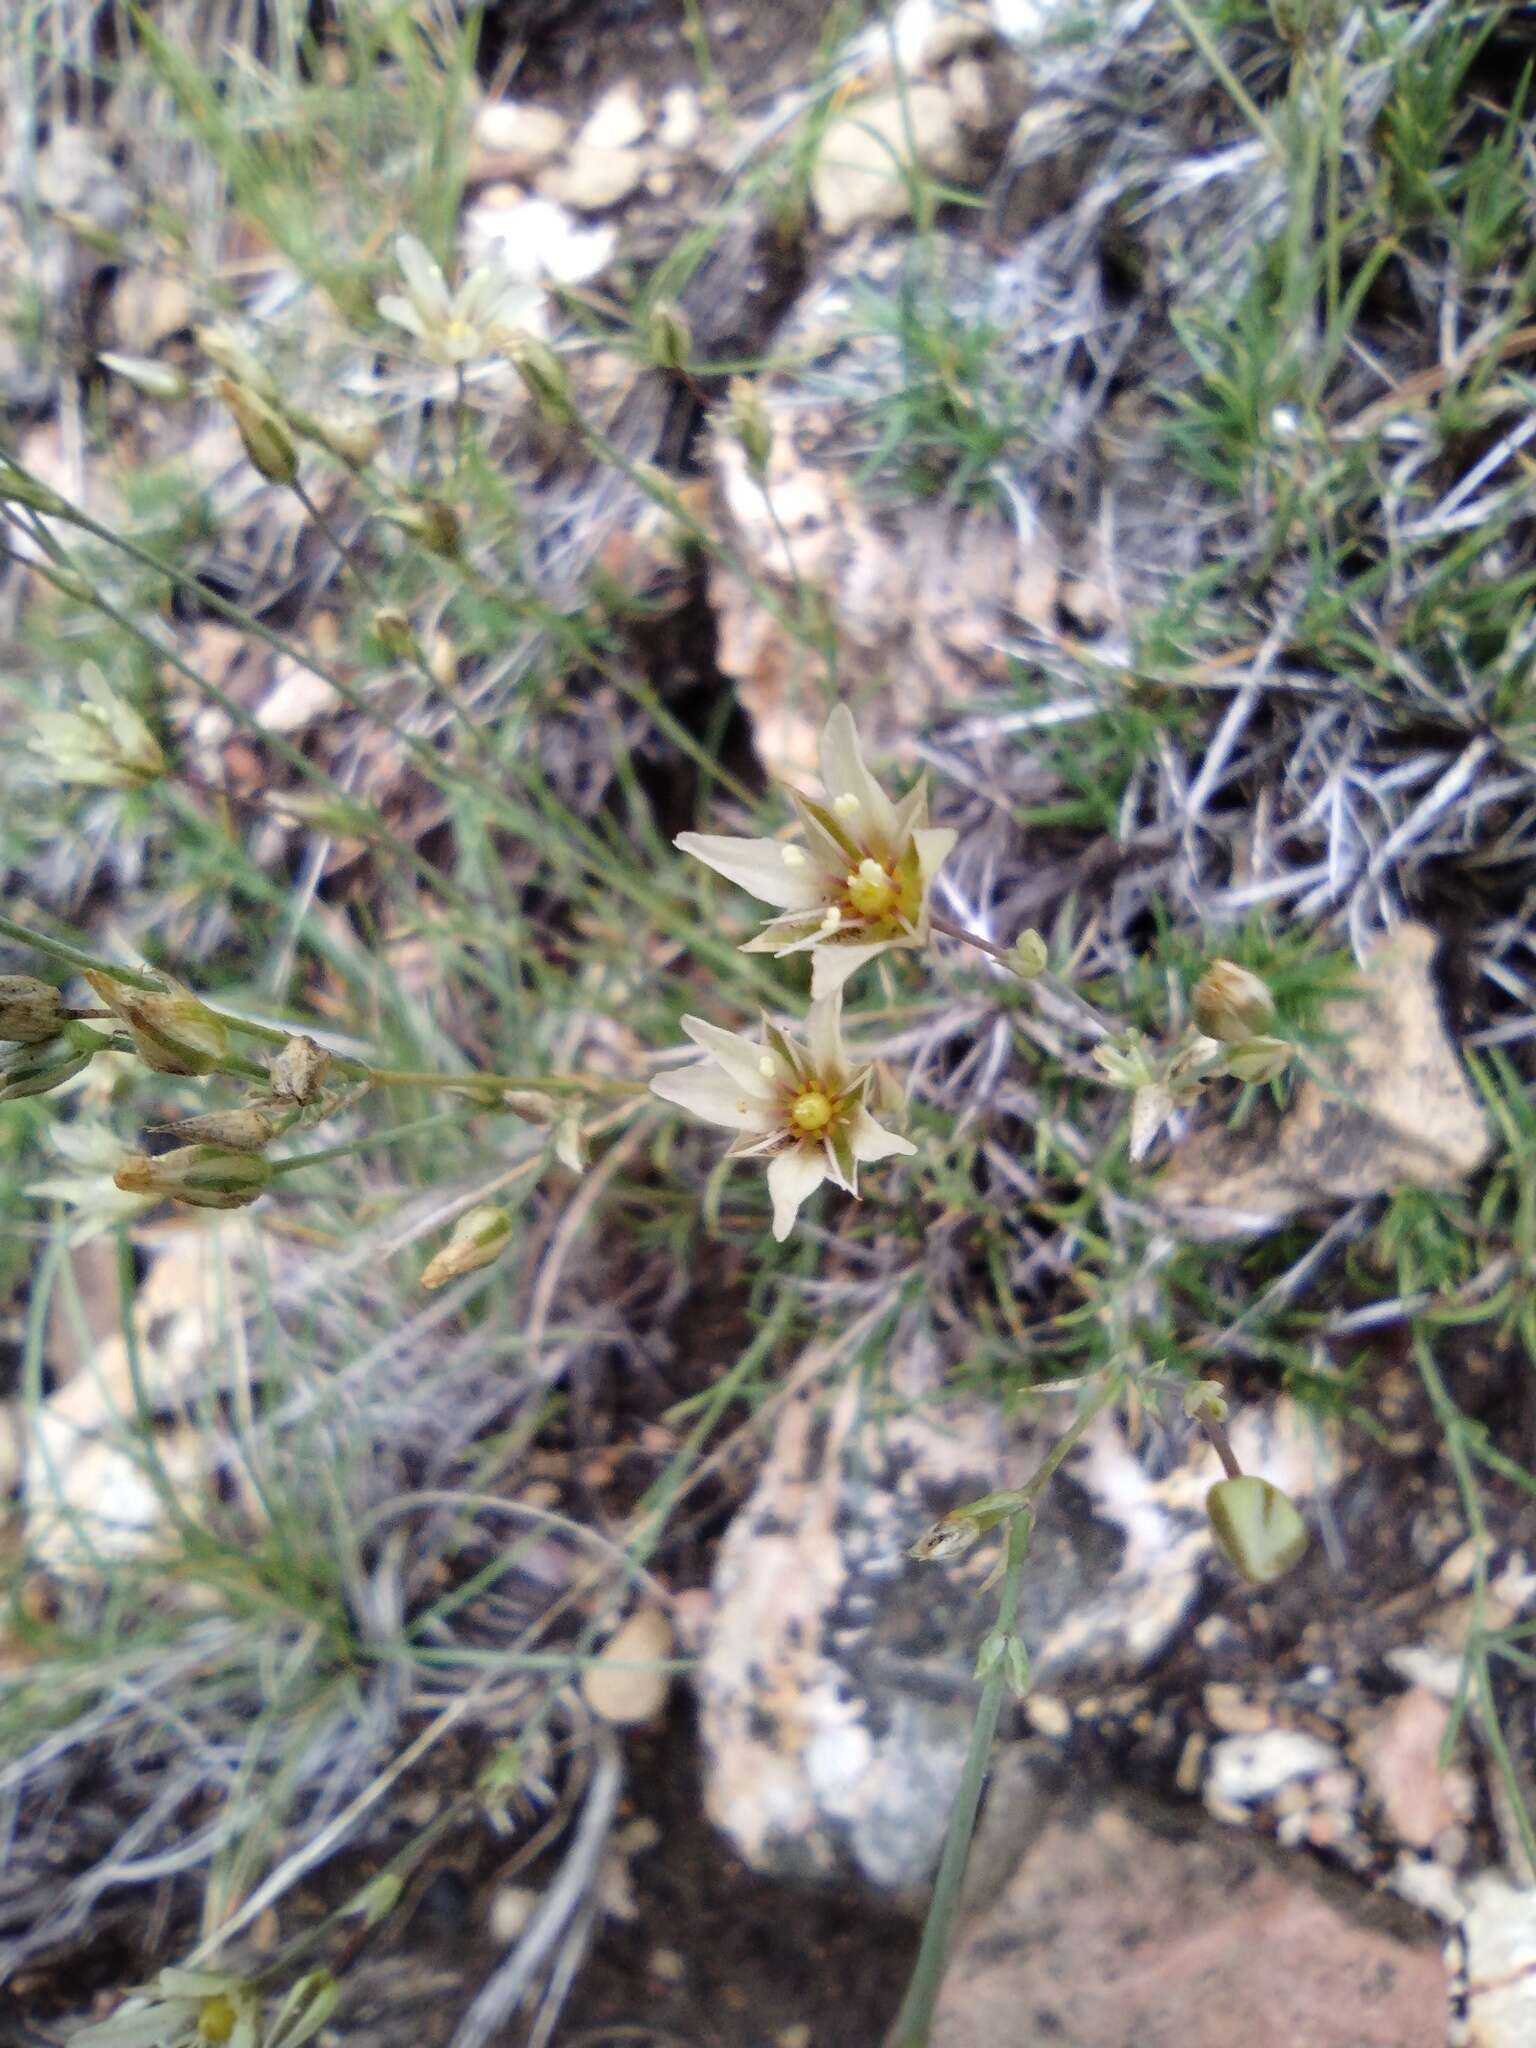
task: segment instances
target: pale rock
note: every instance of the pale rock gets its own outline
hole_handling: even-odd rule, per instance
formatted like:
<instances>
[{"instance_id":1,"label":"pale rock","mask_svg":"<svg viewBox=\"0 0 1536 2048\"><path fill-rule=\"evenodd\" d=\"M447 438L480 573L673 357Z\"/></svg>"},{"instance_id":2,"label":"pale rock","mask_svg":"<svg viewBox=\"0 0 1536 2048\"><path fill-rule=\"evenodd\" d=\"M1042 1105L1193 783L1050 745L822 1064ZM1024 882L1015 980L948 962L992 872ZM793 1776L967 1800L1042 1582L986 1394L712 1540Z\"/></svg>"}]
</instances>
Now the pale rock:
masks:
<instances>
[{"instance_id":1,"label":"pale rock","mask_svg":"<svg viewBox=\"0 0 1536 2048\"><path fill-rule=\"evenodd\" d=\"M1387 1825L1396 1838L1411 1847L1429 1849L1443 1831L1469 1816L1474 1792L1464 1773L1440 1769L1440 1748L1452 1715L1449 1705L1428 1688L1415 1686L1391 1703L1377 1722L1360 1734L1355 1747L1367 1788L1379 1802Z\"/></svg>"},{"instance_id":2,"label":"pale rock","mask_svg":"<svg viewBox=\"0 0 1536 2048\"><path fill-rule=\"evenodd\" d=\"M525 1930L542 1896L535 1888L508 1884L498 1888L491 1900L489 1915L489 1930L494 1940L502 1946L510 1946Z\"/></svg>"},{"instance_id":3,"label":"pale rock","mask_svg":"<svg viewBox=\"0 0 1536 2048\"><path fill-rule=\"evenodd\" d=\"M942 86L919 82L902 94L884 93L857 101L830 122L823 136L811 182L812 196L824 231L836 239L860 225L904 218L912 209L908 173L914 157L919 168L933 177L954 178L964 170L967 155L954 105Z\"/></svg>"},{"instance_id":4,"label":"pale rock","mask_svg":"<svg viewBox=\"0 0 1536 2048\"><path fill-rule=\"evenodd\" d=\"M112 292L111 325L121 348L131 354L152 357L161 343L190 326L195 313L192 294L186 278L145 268L124 270Z\"/></svg>"},{"instance_id":5,"label":"pale rock","mask_svg":"<svg viewBox=\"0 0 1536 2048\"><path fill-rule=\"evenodd\" d=\"M492 187L468 213L465 224L466 253L471 264L490 259L501 261L510 276L526 281L573 285L586 282L605 269L613 257L617 236L612 224L579 225L567 208L546 197L524 197L513 188L504 188L508 197L492 203Z\"/></svg>"},{"instance_id":6,"label":"pale rock","mask_svg":"<svg viewBox=\"0 0 1536 2048\"><path fill-rule=\"evenodd\" d=\"M580 1689L587 1706L601 1719L618 1726L640 1725L655 1719L663 1711L672 1682L668 1670L642 1667L664 1664L674 1652L673 1630L666 1616L657 1608L639 1608L626 1619L582 1675Z\"/></svg>"},{"instance_id":7,"label":"pale rock","mask_svg":"<svg viewBox=\"0 0 1536 2048\"><path fill-rule=\"evenodd\" d=\"M620 203L632 195L642 181L646 167L644 158L638 151L578 144L564 164L545 176L542 187L549 197L580 212L600 212Z\"/></svg>"},{"instance_id":8,"label":"pale rock","mask_svg":"<svg viewBox=\"0 0 1536 2048\"><path fill-rule=\"evenodd\" d=\"M698 139L703 125L702 109L698 93L691 86L680 84L669 89L662 98L656 139L664 149L680 154L691 149Z\"/></svg>"},{"instance_id":9,"label":"pale rock","mask_svg":"<svg viewBox=\"0 0 1536 2048\"><path fill-rule=\"evenodd\" d=\"M1536 2039L1536 1888L1514 1886L1501 1874L1490 1870L1465 1886L1465 1911L1462 1927L1466 1950L1466 2029L1459 2048L1529 2048Z\"/></svg>"},{"instance_id":10,"label":"pale rock","mask_svg":"<svg viewBox=\"0 0 1536 2048\"><path fill-rule=\"evenodd\" d=\"M557 110L530 102L496 101L483 107L476 123L475 141L484 155L496 159L508 176L529 176L557 157L567 141L569 123Z\"/></svg>"},{"instance_id":11,"label":"pale rock","mask_svg":"<svg viewBox=\"0 0 1536 2048\"><path fill-rule=\"evenodd\" d=\"M336 712L344 703L333 685L300 662L281 656L276 665L276 682L253 712L255 721L263 730L284 734L300 730Z\"/></svg>"},{"instance_id":12,"label":"pale rock","mask_svg":"<svg viewBox=\"0 0 1536 2048\"><path fill-rule=\"evenodd\" d=\"M1442 1019L1431 967L1437 942L1430 928L1409 922L1382 939L1361 971L1356 989L1329 1002L1324 1022L1341 1040L1310 1055L1320 1077L1301 1079L1283 1116L1252 1118L1240 1132L1213 1122L1185 1144L1152 1188L1159 1205L1191 1236L1210 1241L1276 1230L1302 1208L1375 1196L1400 1185L1454 1191L1482 1164L1490 1148L1486 1115Z\"/></svg>"},{"instance_id":13,"label":"pale rock","mask_svg":"<svg viewBox=\"0 0 1536 2048\"><path fill-rule=\"evenodd\" d=\"M609 89L598 101L577 135L576 149L607 151L630 149L644 138L649 126L635 81L626 80Z\"/></svg>"},{"instance_id":14,"label":"pale rock","mask_svg":"<svg viewBox=\"0 0 1536 2048\"><path fill-rule=\"evenodd\" d=\"M1259 1734L1228 1737L1212 1746L1205 1778L1206 1800L1240 1807L1271 1796L1293 1781L1314 1778L1339 1766L1339 1752L1331 1745L1302 1731L1273 1727Z\"/></svg>"}]
</instances>

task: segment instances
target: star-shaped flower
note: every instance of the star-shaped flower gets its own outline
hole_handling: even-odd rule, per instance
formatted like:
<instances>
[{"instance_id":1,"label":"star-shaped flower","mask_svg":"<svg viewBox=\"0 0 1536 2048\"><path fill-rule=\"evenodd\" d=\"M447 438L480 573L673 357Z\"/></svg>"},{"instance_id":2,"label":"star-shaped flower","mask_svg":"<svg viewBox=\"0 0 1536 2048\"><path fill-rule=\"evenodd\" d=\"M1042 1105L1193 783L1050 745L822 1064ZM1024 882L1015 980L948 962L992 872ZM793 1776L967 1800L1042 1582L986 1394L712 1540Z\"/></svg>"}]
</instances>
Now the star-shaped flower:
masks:
<instances>
[{"instance_id":1,"label":"star-shaped flower","mask_svg":"<svg viewBox=\"0 0 1536 2048\"><path fill-rule=\"evenodd\" d=\"M760 1042L688 1015L681 1021L688 1036L710 1056L706 1061L655 1078L653 1093L707 1121L739 1132L727 1155L766 1157L768 1184L774 1207L773 1235L781 1242L787 1237L802 1203L827 1179L857 1197L858 1165L916 1152L912 1142L878 1124L865 1105L875 1067L852 1068L841 1040L841 990L811 1005L803 1046L764 1017Z\"/></svg>"},{"instance_id":2,"label":"star-shaped flower","mask_svg":"<svg viewBox=\"0 0 1536 2048\"><path fill-rule=\"evenodd\" d=\"M473 269L454 293L450 291L440 267L418 239L408 234L397 237L395 251L407 295L386 294L377 300L378 313L415 335L428 359L453 368L494 353L493 333L498 328L542 329L545 293L535 284L512 277L503 265L486 260Z\"/></svg>"},{"instance_id":3,"label":"star-shaped flower","mask_svg":"<svg viewBox=\"0 0 1536 2048\"><path fill-rule=\"evenodd\" d=\"M741 950L813 953L812 999L830 996L864 963L893 948L919 948L929 941L931 883L957 839L954 830L927 826L927 785L922 777L899 802L889 797L867 769L851 713L840 705L828 720L821 742L821 772L827 801L821 804L790 792L804 831L804 844L693 832L679 835L675 844L780 912Z\"/></svg>"}]
</instances>

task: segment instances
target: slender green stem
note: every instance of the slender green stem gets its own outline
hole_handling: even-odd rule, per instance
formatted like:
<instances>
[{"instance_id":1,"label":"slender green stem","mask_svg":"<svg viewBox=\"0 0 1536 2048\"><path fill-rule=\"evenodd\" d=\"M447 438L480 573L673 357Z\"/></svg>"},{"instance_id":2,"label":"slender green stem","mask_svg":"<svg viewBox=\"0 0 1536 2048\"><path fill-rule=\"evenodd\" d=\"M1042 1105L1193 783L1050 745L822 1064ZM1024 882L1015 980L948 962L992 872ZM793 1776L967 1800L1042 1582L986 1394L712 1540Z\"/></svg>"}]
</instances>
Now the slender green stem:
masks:
<instances>
[{"instance_id":1,"label":"slender green stem","mask_svg":"<svg viewBox=\"0 0 1536 2048\"><path fill-rule=\"evenodd\" d=\"M167 991L164 978L109 962L83 949L36 931L7 917L0 916L0 936L8 937L36 952L77 969L103 972L128 985L150 993L162 994Z\"/></svg>"},{"instance_id":2,"label":"slender green stem","mask_svg":"<svg viewBox=\"0 0 1536 2048\"><path fill-rule=\"evenodd\" d=\"M927 2048L934 2011L948 1953L966 1865L991 1756L992 1745L1008 1680L1001 1666L983 1681L965 1763L947 1828L939 1870L911 1981L890 2042L890 2048ZM998 1630L1014 1630L1033 1521L1031 1514L1019 1513L1009 1521L1005 1565L998 1605Z\"/></svg>"},{"instance_id":3,"label":"slender green stem","mask_svg":"<svg viewBox=\"0 0 1536 2048\"><path fill-rule=\"evenodd\" d=\"M949 1951L950 1941L1008 1672L1001 1662L982 1683L970 1744L947 1830L938 1873L913 1974L888 2048L927 2048L935 2005ZM988 1496L989 1505L1005 1508L1008 1527L996 1631L1013 1634L1037 1498L1099 1415L1118 1397L1124 1382L1121 1371L1111 1371L1021 1488Z\"/></svg>"},{"instance_id":4,"label":"slender green stem","mask_svg":"<svg viewBox=\"0 0 1536 2048\"><path fill-rule=\"evenodd\" d=\"M1206 26L1186 0L1167 0L1167 4L1211 70L1279 163L1285 163L1285 153L1273 127L1232 70Z\"/></svg>"},{"instance_id":5,"label":"slender green stem","mask_svg":"<svg viewBox=\"0 0 1536 2048\"><path fill-rule=\"evenodd\" d=\"M370 573L356 552L296 475L290 486L309 518L330 544L342 562L351 573L366 597L376 606L382 605L383 599Z\"/></svg>"},{"instance_id":6,"label":"slender green stem","mask_svg":"<svg viewBox=\"0 0 1536 2048\"><path fill-rule=\"evenodd\" d=\"M458 1110L446 1110L349 1141L272 1161L272 1177L284 1176L308 1167L380 1149L407 1137L460 1121Z\"/></svg>"}]
</instances>

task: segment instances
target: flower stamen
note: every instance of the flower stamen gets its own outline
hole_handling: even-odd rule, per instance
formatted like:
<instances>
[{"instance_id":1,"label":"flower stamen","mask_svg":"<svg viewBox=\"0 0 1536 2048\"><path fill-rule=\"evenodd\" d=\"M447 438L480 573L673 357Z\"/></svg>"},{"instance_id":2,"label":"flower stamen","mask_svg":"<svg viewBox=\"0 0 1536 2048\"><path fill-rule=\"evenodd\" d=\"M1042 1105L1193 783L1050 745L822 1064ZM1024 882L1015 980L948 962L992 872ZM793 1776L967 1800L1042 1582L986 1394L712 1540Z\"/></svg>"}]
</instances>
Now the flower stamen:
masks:
<instances>
[{"instance_id":1,"label":"flower stamen","mask_svg":"<svg viewBox=\"0 0 1536 2048\"><path fill-rule=\"evenodd\" d=\"M898 892L895 880L879 862L867 856L846 878L847 895L854 909L862 916L876 918L889 914L896 904Z\"/></svg>"}]
</instances>

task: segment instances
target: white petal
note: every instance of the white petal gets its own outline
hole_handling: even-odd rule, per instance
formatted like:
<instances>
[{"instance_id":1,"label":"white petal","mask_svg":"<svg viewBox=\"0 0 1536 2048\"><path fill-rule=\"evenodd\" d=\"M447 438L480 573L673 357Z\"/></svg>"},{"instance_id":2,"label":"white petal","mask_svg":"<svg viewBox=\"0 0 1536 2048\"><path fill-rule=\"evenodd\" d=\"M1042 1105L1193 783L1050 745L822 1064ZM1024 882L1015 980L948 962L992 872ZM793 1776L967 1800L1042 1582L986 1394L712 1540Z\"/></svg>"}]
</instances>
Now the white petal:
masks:
<instances>
[{"instance_id":1,"label":"white petal","mask_svg":"<svg viewBox=\"0 0 1536 2048\"><path fill-rule=\"evenodd\" d=\"M820 945L813 951L813 974L811 992L813 1000L819 1000L840 991L855 972L868 961L890 948L894 942L888 939L865 943Z\"/></svg>"},{"instance_id":2,"label":"white petal","mask_svg":"<svg viewBox=\"0 0 1536 2048\"><path fill-rule=\"evenodd\" d=\"M706 1121L728 1129L759 1132L765 1123L764 1108L757 1098L747 1096L740 1086L711 1062L704 1062L653 1078L652 1093Z\"/></svg>"},{"instance_id":3,"label":"white petal","mask_svg":"<svg viewBox=\"0 0 1536 2048\"><path fill-rule=\"evenodd\" d=\"M403 234L396 238L395 249L396 258L410 298L426 322L444 322L451 314L451 301L442 271L423 244L415 236Z\"/></svg>"},{"instance_id":4,"label":"white petal","mask_svg":"<svg viewBox=\"0 0 1536 2048\"><path fill-rule=\"evenodd\" d=\"M685 1033L713 1058L737 1086L737 1092L761 1103L772 1101L774 1093L773 1080L762 1074L760 1064L768 1052L765 1046L740 1034L728 1032L700 1018L685 1015L681 1021Z\"/></svg>"},{"instance_id":5,"label":"white petal","mask_svg":"<svg viewBox=\"0 0 1536 2048\"><path fill-rule=\"evenodd\" d=\"M841 1038L842 993L840 985L830 993L813 1002L807 1016L806 1039L812 1072L818 1080L840 1086L845 1078L847 1065Z\"/></svg>"},{"instance_id":6,"label":"white petal","mask_svg":"<svg viewBox=\"0 0 1536 2048\"><path fill-rule=\"evenodd\" d=\"M827 1176L827 1163L821 1146L812 1147L797 1145L775 1156L768 1166L767 1178L774 1209L773 1234L777 1242L783 1242L789 1234L801 1205L822 1183Z\"/></svg>"},{"instance_id":7,"label":"white petal","mask_svg":"<svg viewBox=\"0 0 1536 2048\"><path fill-rule=\"evenodd\" d=\"M825 902L825 886L813 868L786 865L783 845L776 841L724 835L682 833L673 844L757 897L783 911L806 911Z\"/></svg>"},{"instance_id":8,"label":"white petal","mask_svg":"<svg viewBox=\"0 0 1536 2048\"><path fill-rule=\"evenodd\" d=\"M915 1155L917 1148L910 1140L879 1125L862 1104L854 1114L850 1128L850 1139L855 1159L863 1165L891 1157Z\"/></svg>"},{"instance_id":9,"label":"white petal","mask_svg":"<svg viewBox=\"0 0 1536 2048\"><path fill-rule=\"evenodd\" d=\"M408 300L397 295L386 294L377 300L377 310L381 316L403 327L420 339L426 339L426 328L414 305Z\"/></svg>"},{"instance_id":10,"label":"white petal","mask_svg":"<svg viewBox=\"0 0 1536 2048\"><path fill-rule=\"evenodd\" d=\"M849 826L861 842L875 844L888 854L895 851L896 811L892 803L870 773L864 761L855 723L846 705L838 705L829 719L822 735L820 760L823 783L835 808L838 797L848 796L857 800L859 807Z\"/></svg>"},{"instance_id":11,"label":"white petal","mask_svg":"<svg viewBox=\"0 0 1536 2048\"><path fill-rule=\"evenodd\" d=\"M895 807L895 841L898 848L902 847L915 829L920 830L926 825L927 805L926 775L922 775Z\"/></svg>"},{"instance_id":12,"label":"white petal","mask_svg":"<svg viewBox=\"0 0 1536 2048\"><path fill-rule=\"evenodd\" d=\"M912 837L918 860L919 870L925 885L931 881L955 845L958 834L953 828L920 828L913 833Z\"/></svg>"}]
</instances>

